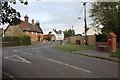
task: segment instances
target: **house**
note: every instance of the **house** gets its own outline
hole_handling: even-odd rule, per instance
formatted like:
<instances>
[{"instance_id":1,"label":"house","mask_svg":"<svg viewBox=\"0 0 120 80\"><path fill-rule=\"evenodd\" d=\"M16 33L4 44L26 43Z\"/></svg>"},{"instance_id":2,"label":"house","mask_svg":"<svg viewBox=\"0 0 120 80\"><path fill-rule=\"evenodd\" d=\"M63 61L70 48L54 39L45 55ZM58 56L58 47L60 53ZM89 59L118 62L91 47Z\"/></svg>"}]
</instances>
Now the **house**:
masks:
<instances>
[{"instance_id":1,"label":"house","mask_svg":"<svg viewBox=\"0 0 120 80\"><path fill-rule=\"evenodd\" d=\"M43 40L49 40L50 38L51 41L55 41L56 39L55 35L53 34L51 34L47 35L49 34L44 34L43 36Z\"/></svg>"},{"instance_id":2,"label":"house","mask_svg":"<svg viewBox=\"0 0 120 80\"><path fill-rule=\"evenodd\" d=\"M5 30L4 33L5 37L17 36L22 35L27 35L31 38L31 42L34 42L42 40L42 32L39 27L35 25L34 21L32 18L32 23L29 23L29 18L27 15L24 17L24 21L20 21L22 22L17 25L11 25L13 26L9 25L8 26Z\"/></svg>"},{"instance_id":3,"label":"house","mask_svg":"<svg viewBox=\"0 0 120 80\"><path fill-rule=\"evenodd\" d=\"M97 27L99 28L91 27L90 27L87 32L87 35L93 35L101 33L101 28Z\"/></svg>"},{"instance_id":4,"label":"house","mask_svg":"<svg viewBox=\"0 0 120 80\"><path fill-rule=\"evenodd\" d=\"M63 31L59 30L60 31L56 31L56 29L52 29L54 30L50 33L55 36L56 39L54 40L64 40L64 35Z\"/></svg>"}]
</instances>

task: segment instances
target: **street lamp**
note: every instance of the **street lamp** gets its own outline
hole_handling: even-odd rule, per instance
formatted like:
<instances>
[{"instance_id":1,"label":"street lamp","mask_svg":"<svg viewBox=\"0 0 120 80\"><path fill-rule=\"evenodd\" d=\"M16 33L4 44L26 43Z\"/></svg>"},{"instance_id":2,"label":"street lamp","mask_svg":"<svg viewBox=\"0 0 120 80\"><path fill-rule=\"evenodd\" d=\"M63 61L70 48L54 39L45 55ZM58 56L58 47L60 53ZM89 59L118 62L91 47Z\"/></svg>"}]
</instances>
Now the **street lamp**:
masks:
<instances>
[{"instance_id":1,"label":"street lamp","mask_svg":"<svg viewBox=\"0 0 120 80\"><path fill-rule=\"evenodd\" d=\"M87 29L88 31L87 27L86 14L86 2L83 3L84 7L84 20L85 24L84 29L85 27L84 32L85 36L84 37L84 46L88 45L87 44ZM81 19L79 16L78 19Z\"/></svg>"}]
</instances>

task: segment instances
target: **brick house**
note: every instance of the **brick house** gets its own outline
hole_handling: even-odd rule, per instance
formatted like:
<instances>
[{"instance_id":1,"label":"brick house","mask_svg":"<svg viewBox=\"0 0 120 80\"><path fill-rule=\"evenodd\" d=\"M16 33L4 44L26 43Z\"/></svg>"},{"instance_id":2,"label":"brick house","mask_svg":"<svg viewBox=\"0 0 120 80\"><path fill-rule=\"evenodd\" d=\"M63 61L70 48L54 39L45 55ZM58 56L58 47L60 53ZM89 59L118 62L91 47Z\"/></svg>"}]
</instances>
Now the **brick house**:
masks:
<instances>
[{"instance_id":1,"label":"brick house","mask_svg":"<svg viewBox=\"0 0 120 80\"><path fill-rule=\"evenodd\" d=\"M32 18L32 23L29 23L29 18L27 15L24 17L24 21L20 21L22 22L17 25L11 25L13 26L9 25L8 26L5 30L4 33L5 37L17 36L22 35L27 35L31 38L31 42L41 41L42 39L42 32L39 27L35 25L34 21Z\"/></svg>"},{"instance_id":2,"label":"brick house","mask_svg":"<svg viewBox=\"0 0 120 80\"><path fill-rule=\"evenodd\" d=\"M56 39L55 35L53 34L47 35L49 34L44 34L43 36L43 40L47 40L50 36L51 41L55 41Z\"/></svg>"}]
</instances>

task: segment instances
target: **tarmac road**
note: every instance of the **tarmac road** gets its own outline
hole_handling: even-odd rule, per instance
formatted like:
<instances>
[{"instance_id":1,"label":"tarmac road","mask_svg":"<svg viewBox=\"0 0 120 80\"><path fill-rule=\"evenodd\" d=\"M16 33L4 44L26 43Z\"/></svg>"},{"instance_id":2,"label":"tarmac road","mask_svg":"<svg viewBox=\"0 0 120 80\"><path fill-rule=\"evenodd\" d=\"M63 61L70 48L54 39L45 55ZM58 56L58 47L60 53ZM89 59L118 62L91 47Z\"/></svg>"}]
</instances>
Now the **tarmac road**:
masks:
<instances>
[{"instance_id":1,"label":"tarmac road","mask_svg":"<svg viewBox=\"0 0 120 80\"><path fill-rule=\"evenodd\" d=\"M39 43L35 45L30 46L14 47L7 48L3 48L2 53L3 53L2 58L2 68L3 72L12 76L16 78L118 78L118 63L113 62L109 61L106 61L98 59L87 57L79 55L69 53L65 52L55 49L51 48L57 43L52 42L51 43L43 44Z\"/></svg>"}]
</instances>

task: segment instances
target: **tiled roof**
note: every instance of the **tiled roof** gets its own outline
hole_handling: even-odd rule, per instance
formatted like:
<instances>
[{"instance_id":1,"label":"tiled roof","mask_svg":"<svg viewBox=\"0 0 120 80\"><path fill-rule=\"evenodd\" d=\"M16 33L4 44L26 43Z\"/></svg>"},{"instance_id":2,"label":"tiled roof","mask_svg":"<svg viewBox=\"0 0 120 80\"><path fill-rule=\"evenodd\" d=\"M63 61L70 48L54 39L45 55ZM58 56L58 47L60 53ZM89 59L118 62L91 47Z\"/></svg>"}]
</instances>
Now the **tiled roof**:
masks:
<instances>
[{"instance_id":1,"label":"tiled roof","mask_svg":"<svg viewBox=\"0 0 120 80\"><path fill-rule=\"evenodd\" d=\"M25 31L37 32L41 33L42 32L39 28L38 26L34 25L34 26L31 24L24 21L21 21L21 23L19 25L22 30Z\"/></svg>"}]
</instances>

